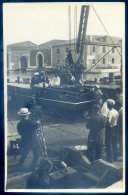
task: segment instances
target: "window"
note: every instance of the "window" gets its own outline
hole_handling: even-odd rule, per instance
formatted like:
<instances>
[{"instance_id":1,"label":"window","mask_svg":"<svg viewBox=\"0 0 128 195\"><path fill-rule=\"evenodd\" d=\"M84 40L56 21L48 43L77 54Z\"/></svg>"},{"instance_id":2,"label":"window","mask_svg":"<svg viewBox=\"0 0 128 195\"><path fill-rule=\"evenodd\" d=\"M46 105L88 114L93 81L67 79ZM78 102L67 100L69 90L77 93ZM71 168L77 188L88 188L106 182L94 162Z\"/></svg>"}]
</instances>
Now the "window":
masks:
<instances>
[{"instance_id":1,"label":"window","mask_svg":"<svg viewBox=\"0 0 128 195\"><path fill-rule=\"evenodd\" d=\"M105 58L103 58L103 63L105 66Z\"/></svg>"},{"instance_id":2,"label":"window","mask_svg":"<svg viewBox=\"0 0 128 195\"><path fill-rule=\"evenodd\" d=\"M60 54L60 49L58 47L56 53L59 54Z\"/></svg>"},{"instance_id":3,"label":"window","mask_svg":"<svg viewBox=\"0 0 128 195\"><path fill-rule=\"evenodd\" d=\"M60 59L57 59L57 65L60 64Z\"/></svg>"},{"instance_id":4,"label":"window","mask_svg":"<svg viewBox=\"0 0 128 195\"><path fill-rule=\"evenodd\" d=\"M112 51L112 53L115 53L115 48L113 46Z\"/></svg>"},{"instance_id":5,"label":"window","mask_svg":"<svg viewBox=\"0 0 128 195\"><path fill-rule=\"evenodd\" d=\"M115 59L113 57L112 59L112 64L116 63L115 62Z\"/></svg>"},{"instance_id":6,"label":"window","mask_svg":"<svg viewBox=\"0 0 128 195\"><path fill-rule=\"evenodd\" d=\"M69 48L66 48L66 53L70 52L69 51Z\"/></svg>"},{"instance_id":7,"label":"window","mask_svg":"<svg viewBox=\"0 0 128 195\"><path fill-rule=\"evenodd\" d=\"M95 52L95 46L93 46L93 52Z\"/></svg>"},{"instance_id":8,"label":"window","mask_svg":"<svg viewBox=\"0 0 128 195\"><path fill-rule=\"evenodd\" d=\"M103 53L105 53L105 47L103 47Z\"/></svg>"},{"instance_id":9,"label":"window","mask_svg":"<svg viewBox=\"0 0 128 195\"><path fill-rule=\"evenodd\" d=\"M106 42L106 37L103 37L103 42Z\"/></svg>"},{"instance_id":10,"label":"window","mask_svg":"<svg viewBox=\"0 0 128 195\"><path fill-rule=\"evenodd\" d=\"M93 59L92 63L95 64L95 59Z\"/></svg>"}]
</instances>

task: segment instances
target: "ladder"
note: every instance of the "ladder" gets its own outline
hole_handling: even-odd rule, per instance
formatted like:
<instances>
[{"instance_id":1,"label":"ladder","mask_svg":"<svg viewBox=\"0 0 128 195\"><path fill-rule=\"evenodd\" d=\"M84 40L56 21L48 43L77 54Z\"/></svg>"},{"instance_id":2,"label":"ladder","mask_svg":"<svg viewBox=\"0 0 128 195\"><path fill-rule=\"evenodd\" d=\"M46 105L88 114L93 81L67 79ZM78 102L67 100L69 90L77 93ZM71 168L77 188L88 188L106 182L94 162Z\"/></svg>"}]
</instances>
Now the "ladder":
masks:
<instances>
[{"instance_id":1,"label":"ladder","mask_svg":"<svg viewBox=\"0 0 128 195\"><path fill-rule=\"evenodd\" d=\"M85 42L86 32L88 19L89 11L90 6L82 6L81 10L81 14L79 27L78 38L76 49L76 52L79 53L80 53L79 59L78 60L79 62L83 60L84 48Z\"/></svg>"}]
</instances>

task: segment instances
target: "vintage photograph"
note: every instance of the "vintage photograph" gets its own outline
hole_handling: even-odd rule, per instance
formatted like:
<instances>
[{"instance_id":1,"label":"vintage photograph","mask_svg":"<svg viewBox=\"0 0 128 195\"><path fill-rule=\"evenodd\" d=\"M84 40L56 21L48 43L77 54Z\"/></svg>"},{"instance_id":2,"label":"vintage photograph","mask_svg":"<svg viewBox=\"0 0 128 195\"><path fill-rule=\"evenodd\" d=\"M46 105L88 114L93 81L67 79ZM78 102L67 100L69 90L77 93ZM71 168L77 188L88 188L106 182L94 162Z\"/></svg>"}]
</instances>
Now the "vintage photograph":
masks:
<instances>
[{"instance_id":1,"label":"vintage photograph","mask_svg":"<svg viewBox=\"0 0 128 195\"><path fill-rule=\"evenodd\" d=\"M5 192L125 192L125 48L125 4L120 2L97 2L93 3L77 2L64 3L3 3L3 10L4 74L4 97L5 103L4 107L5 125Z\"/></svg>"}]
</instances>

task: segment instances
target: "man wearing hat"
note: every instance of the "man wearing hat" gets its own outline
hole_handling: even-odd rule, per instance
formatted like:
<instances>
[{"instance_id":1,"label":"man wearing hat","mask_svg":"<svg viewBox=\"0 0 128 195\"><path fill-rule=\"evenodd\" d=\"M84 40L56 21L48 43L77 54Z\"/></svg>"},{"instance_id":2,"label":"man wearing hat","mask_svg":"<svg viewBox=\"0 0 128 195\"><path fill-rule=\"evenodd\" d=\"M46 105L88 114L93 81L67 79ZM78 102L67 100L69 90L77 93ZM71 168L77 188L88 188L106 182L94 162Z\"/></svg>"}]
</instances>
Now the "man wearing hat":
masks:
<instances>
[{"instance_id":1,"label":"man wearing hat","mask_svg":"<svg viewBox=\"0 0 128 195\"><path fill-rule=\"evenodd\" d=\"M35 84L39 84L39 73L37 72L35 72L34 75L31 80L30 88L33 88Z\"/></svg>"},{"instance_id":2,"label":"man wearing hat","mask_svg":"<svg viewBox=\"0 0 128 195\"><path fill-rule=\"evenodd\" d=\"M115 101L112 99L108 99L107 102L107 106L109 110L108 113L106 125L106 147L107 157L107 161L110 162L117 161L117 145L118 131L117 124L119 115L118 111L114 109Z\"/></svg>"},{"instance_id":3,"label":"man wearing hat","mask_svg":"<svg viewBox=\"0 0 128 195\"><path fill-rule=\"evenodd\" d=\"M96 104L95 103L92 107L92 111L93 115L90 117L89 118L87 122L87 126L86 124L87 129L90 129L90 131L88 135L88 157L91 162L95 160L103 158L102 157L102 153L103 137L103 132L105 125L105 119L100 113L99 115L100 106Z\"/></svg>"},{"instance_id":4,"label":"man wearing hat","mask_svg":"<svg viewBox=\"0 0 128 195\"><path fill-rule=\"evenodd\" d=\"M39 83L45 83L46 81L45 72L43 71L42 70L39 76Z\"/></svg>"},{"instance_id":5,"label":"man wearing hat","mask_svg":"<svg viewBox=\"0 0 128 195\"><path fill-rule=\"evenodd\" d=\"M94 94L95 98L99 98L102 97L103 94L100 89L99 85L95 85L95 87L93 89Z\"/></svg>"},{"instance_id":6,"label":"man wearing hat","mask_svg":"<svg viewBox=\"0 0 128 195\"><path fill-rule=\"evenodd\" d=\"M34 144L32 140L36 129L38 129L38 123L32 122L29 118L30 113L27 108L21 108L19 112L17 113L21 116L21 120L17 125L17 130L19 134L21 137L21 146L22 150L21 153L21 157L19 161L19 165L22 166L30 150L32 150L33 154L33 158L32 163L30 169L34 169L36 165L38 158L38 154L37 149Z\"/></svg>"}]
</instances>

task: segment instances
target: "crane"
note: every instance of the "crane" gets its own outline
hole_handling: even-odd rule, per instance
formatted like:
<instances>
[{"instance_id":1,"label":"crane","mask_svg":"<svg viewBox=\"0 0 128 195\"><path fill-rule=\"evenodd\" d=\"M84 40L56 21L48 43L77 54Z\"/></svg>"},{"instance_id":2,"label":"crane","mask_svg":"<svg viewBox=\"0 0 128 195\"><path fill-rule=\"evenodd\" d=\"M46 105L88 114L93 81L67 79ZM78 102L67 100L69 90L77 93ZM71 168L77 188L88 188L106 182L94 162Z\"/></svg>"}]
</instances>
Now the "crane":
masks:
<instances>
[{"instance_id":1,"label":"crane","mask_svg":"<svg viewBox=\"0 0 128 195\"><path fill-rule=\"evenodd\" d=\"M81 63L83 62L83 58L84 50L85 41L87 26L88 18L89 14L89 10L90 6L84 6L86 5L82 6L81 10L81 14L79 28L78 39L77 44L76 51L79 55L79 57L77 61L77 65L79 63Z\"/></svg>"},{"instance_id":2,"label":"crane","mask_svg":"<svg viewBox=\"0 0 128 195\"><path fill-rule=\"evenodd\" d=\"M84 53L85 41L87 26L88 19L90 6L86 5L83 5L81 8L81 12L79 28L77 43L76 50L77 55L78 53L78 58L76 62L74 62L74 59L73 61L71 50L69 52L67 56L69 63L69 65L73 67L73 71L75 72L74 74L76 81L78 81L80 77L81 73L85 68L83 64L84 62Z\"/></svg>"}]
</instances>

